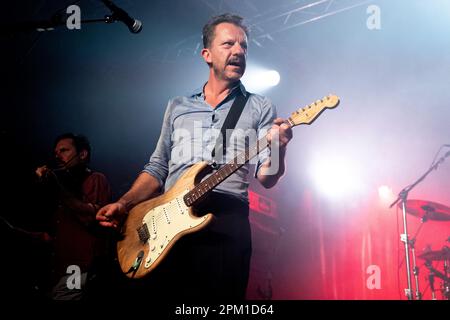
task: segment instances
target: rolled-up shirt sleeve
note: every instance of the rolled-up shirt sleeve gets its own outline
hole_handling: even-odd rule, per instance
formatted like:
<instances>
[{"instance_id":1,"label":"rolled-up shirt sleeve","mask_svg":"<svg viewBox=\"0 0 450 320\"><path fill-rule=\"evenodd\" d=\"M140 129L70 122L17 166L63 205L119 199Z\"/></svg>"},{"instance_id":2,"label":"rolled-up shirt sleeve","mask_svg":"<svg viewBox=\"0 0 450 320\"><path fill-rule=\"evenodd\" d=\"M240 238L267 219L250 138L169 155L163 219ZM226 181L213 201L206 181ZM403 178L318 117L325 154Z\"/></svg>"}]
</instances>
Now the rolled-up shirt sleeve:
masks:
<instances>
[{"instance_id":1,"label":"rolled-up shirt sleeve","mask_svg":"<svg viewBox=\"0 0 450 320\"><path fill-rule=\"evenodd\" d=\"M257 131L258 139L260 139L266 135L268 131L272 127L273 121L277 116L277 112L275 106L269 99L265 98L262 105L261 116ZM259 170L261 166L270 156L270 149L266 147L258 156L258 161L255 167L254 177L256 178Z\"/></svg>"},{"instance_id":2,"label":"rolled-up shirt sleeve","mask_svg":"<svg viewBox=\"0 0 450 320\"><path fill-rule=\"evenodd\" d=\"M171 119L172 101L169 101L165 113L161 130L161 133L156 147L148 162L144 167L143 171L155 177L159 182L162 188L168 175L168 169L170 157L171 148L171 144L172 126Z\"/></svg>"}]
</instances>

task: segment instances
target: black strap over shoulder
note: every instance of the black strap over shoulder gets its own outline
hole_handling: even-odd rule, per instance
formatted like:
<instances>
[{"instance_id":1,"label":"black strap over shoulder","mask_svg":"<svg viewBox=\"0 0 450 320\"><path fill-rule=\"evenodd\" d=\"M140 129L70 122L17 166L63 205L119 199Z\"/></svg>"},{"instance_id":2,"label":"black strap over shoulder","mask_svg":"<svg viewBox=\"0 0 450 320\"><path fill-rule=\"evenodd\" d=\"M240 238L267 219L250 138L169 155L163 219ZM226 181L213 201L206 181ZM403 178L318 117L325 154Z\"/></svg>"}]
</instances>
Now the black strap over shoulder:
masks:
<instances>
[{"instance_id":1,"label":"black strap over shoulder","mask_svg":"<svg viewBox=\"0 0 450 320\"><path fill-rule=\"evenodd\" d=\"M222 126L220 135L218 137L214 148L212 151L213 168L217 167L217 164L221 163L224 155L226 154L226 148L228 144L228 138L226 134L226 129L234 129L248 99L250 92L246 96L240 91L239 91L232 105ZM222 149L222 154L220 158L219 155L216 155L216 150L219 150Z\"/></svg>"}]
</instances>

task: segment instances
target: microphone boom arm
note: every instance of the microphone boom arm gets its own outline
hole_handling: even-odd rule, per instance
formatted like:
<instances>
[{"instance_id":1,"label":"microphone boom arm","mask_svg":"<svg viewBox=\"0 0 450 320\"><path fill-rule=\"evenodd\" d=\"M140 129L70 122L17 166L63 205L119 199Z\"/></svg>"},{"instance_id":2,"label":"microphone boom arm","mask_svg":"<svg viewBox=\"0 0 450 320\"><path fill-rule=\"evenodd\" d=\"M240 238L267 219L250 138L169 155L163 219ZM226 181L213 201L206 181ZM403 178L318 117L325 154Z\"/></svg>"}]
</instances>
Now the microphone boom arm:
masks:
<instances>
[{"instance_id":1,"label":"microphone boom arm","mask_svg":"<svg viewBox=\"0 0 450 320\"><path fill-rule=\"evenodd\" d=\"M389 207L390 208L391 208L397 203L404 198L405 198L406 201L406 197L408 194L412 189L426 178L430 172L437 169L439 165L443 163L448 156L450 156L450 150L433 165L416 181L412 184L402 189L397 198Z\"/></svg>"},{"instance_id":2,"label":"microphone boom arm","mask_svg":"<svg viewBox=\"0 0 450 320\"><path fill-rule=\"evenodd\" d=\"M1 35L11 36L23 32L28 32L39 31L37 32L51 31L55 30L57 27L66 26L67 22L67 18L58 11L49 20L27 21L2 25L0 32ZM79 20L81 24L88 23L94 23L101 22L109 24L118 21L124 22L132 33L139 33L142 29L142 22L139 20L131 18L124 10L117 7L110 1L102 0L102 2L110 9L111 13L103 18Z\"/></svg>"}]
</instances>

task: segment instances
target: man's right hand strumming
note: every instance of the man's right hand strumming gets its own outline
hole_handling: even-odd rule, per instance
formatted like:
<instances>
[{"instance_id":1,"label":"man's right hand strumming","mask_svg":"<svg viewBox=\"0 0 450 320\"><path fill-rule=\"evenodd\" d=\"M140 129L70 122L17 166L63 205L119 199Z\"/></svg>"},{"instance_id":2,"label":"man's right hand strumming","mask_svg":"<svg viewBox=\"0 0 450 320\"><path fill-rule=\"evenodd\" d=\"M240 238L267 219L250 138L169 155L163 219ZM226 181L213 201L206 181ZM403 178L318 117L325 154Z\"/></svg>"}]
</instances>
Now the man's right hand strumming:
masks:
<instances>
[{"instance_id":1,"label":"man's right hand strumming","mask_svg":"<svg viewBox=\"0 0 450 320\"><path fill-rule=\"evenodd\" d=\"M96 216L96 220L98 220L100 225L105 227L109 227L117 229L122 223L126 217L127 211L125 205L119 202L115 202L107 205L103 207L97 212Z\"/></svg>"},{"instance_id":2,"label":"man's right hand strumming","mask_svg":"<svg viewBox=\"0 0 450 320\"><path fill-rule=\"evenodd\" d=\"M124 221L129 211L137 204L148 199L153 196L157 195L160 188L159 181L151 175L145 172L141 173L133 184L131 189L118 200L117 202L109 204L101 208L97 213L96 218L99 222L101 226L119 228Z\"/></svg>"}]
</instances>

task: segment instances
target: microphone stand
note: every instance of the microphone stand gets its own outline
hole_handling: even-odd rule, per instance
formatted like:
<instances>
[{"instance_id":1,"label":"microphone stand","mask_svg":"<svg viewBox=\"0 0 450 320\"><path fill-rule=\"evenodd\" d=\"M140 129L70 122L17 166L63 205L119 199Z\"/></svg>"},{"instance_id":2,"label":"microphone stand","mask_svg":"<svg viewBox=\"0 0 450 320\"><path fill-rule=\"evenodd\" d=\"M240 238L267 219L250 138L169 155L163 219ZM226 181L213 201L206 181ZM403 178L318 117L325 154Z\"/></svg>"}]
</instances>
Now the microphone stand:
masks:
<instances>
[{"instance_id":1,"label":"microphone stand","mask_svg":"<svg viewBox=\"0 0 450 320\"><path fill-rule=\"evenodd\" d=\"M405 291L405 294L408 300L413 300L412 289L411 275L410 258L409 254L411 241L409 239L407 226L406 205L408 195L410 191L427 177L432 171L437 169L439 165L443 163L446 157L450 156L450 151L449 151L426 171L417 181L401 190L397 198L389 207L390 209L400 201L402 202L403 233L400 238L404 244L405 252L405 257L407 276L407 283L408 287ZM418 275L415 269L416 287L418 284ZM416 291L417 299L420 299L420 295Z\"/></svg>"}]
</instances>

